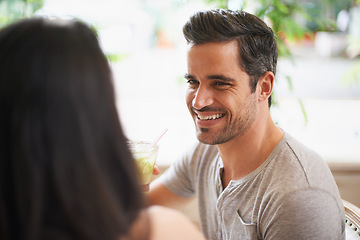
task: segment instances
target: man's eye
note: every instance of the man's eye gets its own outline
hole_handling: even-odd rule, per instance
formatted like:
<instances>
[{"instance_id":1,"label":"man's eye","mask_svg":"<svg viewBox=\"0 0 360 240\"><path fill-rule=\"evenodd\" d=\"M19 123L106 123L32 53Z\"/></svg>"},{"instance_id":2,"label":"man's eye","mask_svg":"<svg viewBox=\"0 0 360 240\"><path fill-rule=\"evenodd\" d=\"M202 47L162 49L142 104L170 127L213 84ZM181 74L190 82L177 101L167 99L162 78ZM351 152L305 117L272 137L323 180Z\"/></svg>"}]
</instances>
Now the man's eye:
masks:
<instances>
[{"instance_id":1,"label":"man's eye","mask_svg":"<svg viewBox=\"0 0 360 240\"><path fill-rule=\"evenodd\" d=\"M196 84L199 82L195 80L187 80L187 84L192 85Z\"/></svg>"},{"instance_id":2,"label":"man's eye","mask_svg":"<svg viewBox=\"0 0 360 240\"><path fill-rule=\"evenodd\" d=\"M215 85L220 86L229 86L230 84L226 82L216 82Z\"/></svg>"}]
</instances>

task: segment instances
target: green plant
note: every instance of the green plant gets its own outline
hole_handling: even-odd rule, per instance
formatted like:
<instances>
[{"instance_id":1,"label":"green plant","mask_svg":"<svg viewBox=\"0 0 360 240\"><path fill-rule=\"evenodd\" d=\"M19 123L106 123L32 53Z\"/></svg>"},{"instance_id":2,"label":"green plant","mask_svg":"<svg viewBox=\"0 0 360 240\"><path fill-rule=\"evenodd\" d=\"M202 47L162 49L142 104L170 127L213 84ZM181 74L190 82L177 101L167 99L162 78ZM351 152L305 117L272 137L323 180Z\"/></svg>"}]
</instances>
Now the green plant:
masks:
<instances>
[{"instance_id":1,"label":"green plant","mask_svg":"<svg viewBox=\"0 0 360 240\"><path fill-rule=\"evenodd\" d=\"M270 21L271 26L277 38L279 53L279 57L290 57L292 56L287 44L286 41L293 41L300 38L303 38L305 34L310 33L310 30L303 24L298 23L301 22L308 21L311 19L310 15L306 12L305 8L295 1L277 0L260 0L260 6L255 15L263 19L267 17Z\"/></svg>"},{"instance_id":2,"label":"green plant","mask_svg":"<svg viewBox=\"0 0 360 240\"><path fill-rule=\"evenodd\" d=\"M255 14L259 17L264 19L267 18L277 38L279 57L283 57L289 58L293 61L293 56L289 48L288 43L305 37L306 35L311 36L315 29L310 29L306 23L312 21L315 15L309 9L302 5L297 1L291 0L259 0L261 4ZM308 123L308 119L305 106L301 98L298 98L298 103L303 116L304 124ZM291 77L287 75L284 77L287 81L290 93L294 91ZM319 22L319 19L314 21Z\"/></svg>"},{"instance_id":3,"label":"green plant","mask_svg":"<svg viewBox=\"0 0 360 240\"><path fill-rule=\"evenodd\" d=\"M358 57L350 66L348 71L346 71L342 78L340 82L340 84L344 86L355 85L359 83L360 83L360 60L359 56ZM348 35L349 47L350 45L352 51L357 53L359 54L360 52L360 38L355 37L350 35L349 37Z\"/></svg>"},{"instance_id":4,"label":"green plant","mask_svg":"<svg viewBox=\"0 0 360 240\"><path fill-rule=\"evenodd\" d=\"M0 0L0 28L1 28L5 25L17 20L24 18L33 16L34 13L38 10L42 8L44 3L44 0Z\"/></svg>"}]
</instances>

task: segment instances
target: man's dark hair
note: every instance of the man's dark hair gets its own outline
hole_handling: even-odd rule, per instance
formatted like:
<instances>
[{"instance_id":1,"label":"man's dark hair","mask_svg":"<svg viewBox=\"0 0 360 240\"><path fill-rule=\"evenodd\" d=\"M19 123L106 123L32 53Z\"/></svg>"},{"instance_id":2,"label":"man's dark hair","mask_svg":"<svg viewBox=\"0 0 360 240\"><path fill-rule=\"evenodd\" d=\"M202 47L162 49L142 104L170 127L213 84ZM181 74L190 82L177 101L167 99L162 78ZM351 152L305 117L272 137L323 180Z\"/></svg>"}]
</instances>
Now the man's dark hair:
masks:
<instances>
[{"instance_id":1,"label":"man's dark hair","mask_svg":"<svg viewBox=\"0 0 360 240\"><path fill-rule=\"evenodd\" d=\"M254 92L258 81L266 72L271 71L275 76L278 54L276 40L272 29L265 24L261 19L251 14L241 11L236 11L219 9L202 11L193 14L183 28L183 33L188 44L196 45L214 42L226 42L236 40L238 45L239 53L240 67L251 77L250 87ZM268 103L271 107L271 96Z\"/></svg>"}]
</instances>

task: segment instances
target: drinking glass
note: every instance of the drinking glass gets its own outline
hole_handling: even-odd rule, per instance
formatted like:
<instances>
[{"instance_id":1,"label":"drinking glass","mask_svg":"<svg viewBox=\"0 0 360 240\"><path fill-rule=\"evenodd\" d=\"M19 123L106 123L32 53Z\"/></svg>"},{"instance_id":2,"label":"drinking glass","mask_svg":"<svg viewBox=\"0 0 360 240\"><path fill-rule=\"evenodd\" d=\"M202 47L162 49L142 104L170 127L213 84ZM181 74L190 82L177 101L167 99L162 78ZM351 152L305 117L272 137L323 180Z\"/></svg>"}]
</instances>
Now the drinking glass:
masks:
<instances>
[{"instance_id":1,"label":"drinking glass","mask_svg":"<svg viewBox=\"0 0 360 240\"><path fill-rule=\"evenodd\" d=\"M142 141L130 140L132 141L128 141L129 146L135 160L137 164L139 179L141 185L147 185L150 183L153 173L153 171L156 160L159 147L156 143L155 146L152 142Z\"/></svg>"}]
</instances>

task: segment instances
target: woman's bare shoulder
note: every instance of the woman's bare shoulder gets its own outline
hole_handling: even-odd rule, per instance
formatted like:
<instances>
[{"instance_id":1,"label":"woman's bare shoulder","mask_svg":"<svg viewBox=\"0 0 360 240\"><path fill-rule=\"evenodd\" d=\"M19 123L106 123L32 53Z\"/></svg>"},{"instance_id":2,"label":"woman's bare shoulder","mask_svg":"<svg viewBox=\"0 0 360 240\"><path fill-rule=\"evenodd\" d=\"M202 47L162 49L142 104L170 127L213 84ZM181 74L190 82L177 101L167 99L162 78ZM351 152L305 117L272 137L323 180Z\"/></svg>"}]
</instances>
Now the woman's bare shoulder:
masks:
<instances>
[{"instance_id":1,"label":"woman's bare shoulder","mask_svg":"<svg viewBox=\"0 0 360 240\"><path fill-rule=\"evenodd\" d=\"M147 209L148 215L150 216L151 228L151 235L150 240L166 240L170 239L177 240L181 240L185 239L190 240L201 240L205 239L201 232L186 216L179 212L175 210L163 207L157 206L152 206Z\"/></svg>"}]
</instances>

